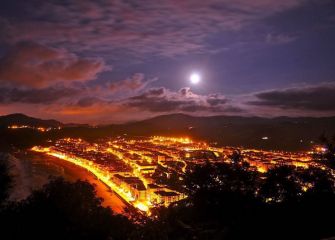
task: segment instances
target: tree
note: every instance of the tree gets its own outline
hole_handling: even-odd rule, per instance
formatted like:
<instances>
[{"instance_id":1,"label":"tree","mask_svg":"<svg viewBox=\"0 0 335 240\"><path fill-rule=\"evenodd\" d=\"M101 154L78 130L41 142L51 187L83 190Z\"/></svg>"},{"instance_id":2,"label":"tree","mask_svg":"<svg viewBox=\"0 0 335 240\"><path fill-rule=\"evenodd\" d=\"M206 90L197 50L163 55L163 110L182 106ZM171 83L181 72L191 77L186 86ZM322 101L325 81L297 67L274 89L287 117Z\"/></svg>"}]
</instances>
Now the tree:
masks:
<instances>
[{"instance_id":1,"label":"tree","mask_svg":"<svg viewBox=\"0 0 335 240\"><path fill-rule=\"evenodd\" d=\"M167 208L160 209L155 215L159 216L157 221L150 221L144 229L145 233L140 236L152 236L148 239L318 239L330 237L335 235L335 230L332 222L328 220L335 214L335 204L334 179L329 171L324 171L318 168L302 169L288 166L284 166L273 169L264 175L259 175L245 166L238 164L216 164L196 167L192 172L188 172L185 178L189 197L181 202ZM268 197L274 200L270 203L265 201Z\"/></svg>"},{"instance_id":2,"label":"tree","mask_svg":"<svg viewBox=\"0 0 335 240\"><path fill-rule=\"evenodd\" d=\"M8 239L94 239L99 240L112 238L113 239L125 239L132 230L133 226L126 218L118 215L114 215L109 208L105 208L101 206L102 199L96 197L96 193L94 187L85 181L78 181L74 183L67 182L61 178L57 178L52 180L40 190L34 191L27 199L17 203L10 204L1 214L0 223L3 228L2 235L6 235Z\"/></svg>"},{"instance_id":3,"label":"tree","mask_svg":"<svg viewBox=\"0 0 335 240\"><path fill-rule=\"evenodd\" d=\"M321 160L325 161L326 165L327 165L332 168L335 169L335 137L334 135L331 139L326 137L324 133L320 138L321 143L324 145L325 149L325 150L320 156L316 156L321 158Z\"/></svg>"},{"instance_id":4,"label":"tree","mask_svg":"<svg viewBox=\"0 0 335 240\"><path fill-rule=\"evenodd\" d=\"M0 206L4 204L4 202L8 199L12 185L12 179L10 175L9 166L9 165L6 158L0 156Z\"/></svg>"},{"instance_id":5,"label":"tree","mask_svg":"<svg viewBox=\"0 0 335 240\"><path fill-rule=\"evenodd\" d=\"M157 215L157 221L149 222L145 229L152 229L151 234L157 238L151 237L151 239L220 239L226 236L230 229L232 229L237 223L244 222L248 217L254 215L253 211L257 209L260 202L256 199L254 195L257 173L244 166L237 164L217 163L219 164L207 164L203 166L196 166L192 171L188 171L185 177L185 183L188 193L188 198L167 208L160 209L155 215ZM161 229L158 232L154 229Z\"/></svg>"},{"instance_id":6,"label":"tree","mask_svg":"<svg viewBox=\"0 0 335 240\"><path fill-rule=\"evenodd\" d=\"M290 166L284 166L271 169L265 174L265 179L261 186L258 194L264 201L269 202L275 202L292 201L296 199L301 189L295 175L295 168Z\"/></svg>"},{"instance_id":7,"label":"tree","mask_svg":"<svg viewBox=\"0 0 335 240\"><path fill-rule=\"evenodd\" d=\"M232 154L232 155L229 156L229 157L233 163L238 163L243 161L243 156L241 152L241 150L237 149L238 150L234 150Z\"/></svg>"}]
</instances>

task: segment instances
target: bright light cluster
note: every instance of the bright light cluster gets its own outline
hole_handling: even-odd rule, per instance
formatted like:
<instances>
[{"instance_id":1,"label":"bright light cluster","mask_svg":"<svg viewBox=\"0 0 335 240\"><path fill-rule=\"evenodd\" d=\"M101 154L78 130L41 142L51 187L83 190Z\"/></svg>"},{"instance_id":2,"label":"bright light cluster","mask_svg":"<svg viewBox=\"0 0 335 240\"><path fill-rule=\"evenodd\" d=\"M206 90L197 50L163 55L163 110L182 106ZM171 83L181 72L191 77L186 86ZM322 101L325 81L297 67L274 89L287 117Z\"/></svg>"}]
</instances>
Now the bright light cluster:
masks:
<instances>
[{"instance_id":1,"label":"bright light cluster","mask_svg":"<svg viewBox=\"0 0 335 240\"><path fill-rule=\"evenodd\" d=\"M109 173L105 171L91 161L77 157L73 157L63 153L58 152L49 148L43 148L34 146L31 150L38 152L45 153L51 156L67 161L86 169L97 177L101 181L104 183L114 191L126 201L133 206L138 209L149 214L150 204L138 201L136 201L130 193L119 187L111 181Z\"/></svg>"},{"instance_id":2,"label":"bright light cluster","mask_svg":"<svg viewBox=\"0 0 335 240\"><path fill-rule=\"evenodd\" d=\"M195 166L219 162L232 163L232 155L237 149L233 147L217 147L217 143L209 143L194 141L187 137L170 137L162 136L126 138L119 136L115 138L98 139L97 142L91 143L79 138L78 139L68 138L57 140L53 146L48 148L38 147L33 147L32 151L41 152L72 163L87 170L108 186L123 199L139 211L149 215L152 208L159 206L166 206L187 197L181 188L178 192L173 186L168 186L168 179L172 176L182 181L187 171L192 170ZM266 151L262 150L241 148L240 151L243 161L248 163L254 170L263 173L278 165L288 165L306 168L310 166L320 167L317 162L311 160L311 155L307 152ZM323 152L324 148L318 147L315 151Z\"/></svg>"},{"instance_id":3,"label":"bright light cluster","mask_svg":"<svg viewBox=\"0 0 335 240\"><path fill-rule=\"evenodd\" d=\"M42 127L36 127L25 125L11 125L6 128L11 129L33 129L41 132L45 132L53 130L59 130L62 128L60 127L55 128L49 127L48 128Z\"/></svg>"},{"instance_id":4,"label":"bright light cluster","mask_svg":"<svg viewBox=\"0 0 335 240\"><path fill-rule=\"evenodd\" d=\"M179 137L181 138L175 137L169 137L159 136L155 136L152 138L152 142L155 143L155 142L158 143L165 142L163 143L168 144L168 142L175 143L189 144L193 143L191 139L187 137Z\"/></svg>"}]
</instances>

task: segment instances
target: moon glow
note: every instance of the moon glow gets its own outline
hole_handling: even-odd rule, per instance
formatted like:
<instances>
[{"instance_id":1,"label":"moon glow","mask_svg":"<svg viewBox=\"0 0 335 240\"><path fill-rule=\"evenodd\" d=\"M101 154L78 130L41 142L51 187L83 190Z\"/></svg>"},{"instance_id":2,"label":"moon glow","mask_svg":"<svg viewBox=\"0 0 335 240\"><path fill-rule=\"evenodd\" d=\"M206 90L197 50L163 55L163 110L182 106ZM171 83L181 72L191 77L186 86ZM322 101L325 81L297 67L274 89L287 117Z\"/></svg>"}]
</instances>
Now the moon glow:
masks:
<instances>
[{"instance_id":1,"label":"moon glow","mask_svg":"<svg viewBox=\"0 0 335 240\"><path fill-rule=\"evenodd\" d=\"M201 76L197 73L192 73L190 76L190 81L192 84L196 84L195 85L199 83L201 79Z\"/></svg>"}]
</instances>

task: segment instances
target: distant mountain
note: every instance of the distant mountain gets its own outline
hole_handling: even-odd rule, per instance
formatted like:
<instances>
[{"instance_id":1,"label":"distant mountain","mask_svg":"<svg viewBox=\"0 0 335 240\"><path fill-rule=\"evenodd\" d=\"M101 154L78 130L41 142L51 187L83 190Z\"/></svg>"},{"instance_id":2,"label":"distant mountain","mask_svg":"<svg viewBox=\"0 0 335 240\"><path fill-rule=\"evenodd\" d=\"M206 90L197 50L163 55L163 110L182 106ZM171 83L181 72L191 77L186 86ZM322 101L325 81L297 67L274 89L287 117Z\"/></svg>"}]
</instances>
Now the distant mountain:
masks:
<instances>
[{"instance_id":1,"label":"distant mountain","mask_svg":"<svg viewBox=\"0 0 335 240\"><path fill-rule=\"evenodd\" d=\"M288 117L266 118L255 117L221 116L197 117L181 114L164 115L141 121L123 124L117 124L105 126L93 127L87 125L69 124L63 124L54 120L44 120L33 118L20 114L14 114L0 117L0 126L18 124L16 125L23 125L51 127L64 126L62 130L48 133L45 137L49 139L56 139L62 137L80 137L93 140L97 138L120 135L129 136L150 136L154 135L185 136L210 142L228 146L239 146L262 149L285 150L303 150L310 149L312 145L316 143L321 135L324 133L329 136L335 136L335 117L324 117L320 118L300 117L294 118Z\"/></svg>"},{"instance_id":2,"label":"distant mountain","mask_svg":"<svg viewBox=\"0 0 335 240\"><path fill-rule=\"evenodd\" d=\"M54 120L44 120L27 116L23 114L17 113L8 115L2 116L0 116L0 126L3 127L7 127L13 125L25 125L33 127L54 127L54 128L58 127L62 127L65 125L64 124L58 121Z\"/></svg>"},{"instance_id":3,"label":"distant mountain","mask_svg":"<svg viewBox=\"0 0 335 240\"><path fill-rule=\"evenodd\" d=\"M182 114L172 114L159 116L151 119L117 126L111 126L110 128L119 133L125 133L133 135L167 135L188 136L199 139L204 139L208 141L216 142L221 145L237 146L241 146L265 149L298 150L308 149L316 142L323 133L330 136L335 136L335 117L312 118L308 117L299 117L295 118L285 117L270 118L250 117L228 116L195 117Z\"/></svg>"}]
</instances>

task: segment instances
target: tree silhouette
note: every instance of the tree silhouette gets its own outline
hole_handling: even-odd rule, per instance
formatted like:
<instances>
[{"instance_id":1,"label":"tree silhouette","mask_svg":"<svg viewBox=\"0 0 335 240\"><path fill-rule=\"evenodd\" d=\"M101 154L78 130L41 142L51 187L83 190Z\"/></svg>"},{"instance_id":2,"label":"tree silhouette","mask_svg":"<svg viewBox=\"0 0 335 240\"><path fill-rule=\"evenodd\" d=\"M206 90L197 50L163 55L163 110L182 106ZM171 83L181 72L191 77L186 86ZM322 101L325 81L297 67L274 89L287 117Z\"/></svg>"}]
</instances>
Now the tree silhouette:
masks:
<instances>
[{"instance_id":1,"label":"tree silhouette","mask_svg":"<svg viewBox=\"0 0 335 240\"><path fill-rule=\"evenodd\" d=\"M3 228L2 234L8 237L5 239L104 239L111 237L114 239L125 239L134 226L125 217L114 215L109 208L105 208L101 206L102 200L96 196L95 188L87 182L83 181L78 181L74 183L67 182L60 178L56 178L46 185L40 190L33 192L32 195L25 200L17 203L12 203L2 212L0 220Z\"/></svg>"},{"instance_id":2,"label":"tree silhouette","mask_svg":"<svg viewBox=\"0 0 335 240\"><path fill-rule=\"evenodd\" d=\"M4 204L4 202L8 199L12 185L12 179L10 175L9 167L8 163L4 157L0 156L0 206Z\"/></svg>"},{"instance_id":3,"label":"tree silhouette","mask_svg":"<svg viewBox=\"0 0 335 240\"><path fill-rule=\"evenodd\" d=\"M327 220L335 214L335 208L334 179L331 173L318 168L303 169L287 166L277 167L262 175L259 175L241 164L219 164L209 165L195 167L192 171L188 172L185 178L185 183L188 189L188 198L168 208L163 208L154 213L155 221L149 221L141 231L146 231L140 236L151 236L147 239L318 239L330 237L335 235L335 230L331 221ZM270 202L265 200L272 198Z\"/></svg>"},{"instance_id":4,"label":"tree silhouette","mask_svg":"<svg viewBox=\"0 0 335 240\"><path fill-rule=\"evenodd\" d=\"M321 143L325 146L326 151L325 151L319 155L321 156L316 156L317 158L321 158L321 160L325 161L326 165L327 165L333 169L335 169L335 136L334 136L331 138L327 138L325 134L322 134L320 138Z\"/></svg>"},{"instance_id":5,"label":"tree silhouette","mask_svg":"<svg viewBox=\"0 0 335 240\"><path fill-rule=\"evenodd\" d=\"M254 197L255 186L257 174L244 166L237 164L218 163L216 164L207 164L203 166L196 166L193 170L188 172L185 177L185 182L188 192L188 198L166 209L160 209L156 215L158 220L150 223L148 228L153 229L157 228L163 230L166 238L158 238L161 239L213 239L215 238L220 239L226 236L229 229L232 229L235 224L242 221L248 215L252 215L251 212L258 208L257 205L261 203Z\"/></svg>"},{"instance_id":6,"label":"tree silhouette","mask_svg":"<svg viewBox=\"0 0 335 240\"><path fill-rule=\"evenodd\" d=\"M232 154L229 157L233 163L238 163L243 161L243 156L240 149L235 149L237 150L234 150Z\"/></svg>"},{"instance_id":7,"label":"tree silhouette","mask_svg":"<svg viewBox=\"0 0 335 240\"><path fill-rule=\"evenodd\" d=\"M267 202L274 202L291 201L296 200L297 196L298 196L301 189L295 175L295 168L290 166L284 166L271 169L265 174L266 178L260 188L259 192L259 196Z\"/></svg>"}]
</instances>

